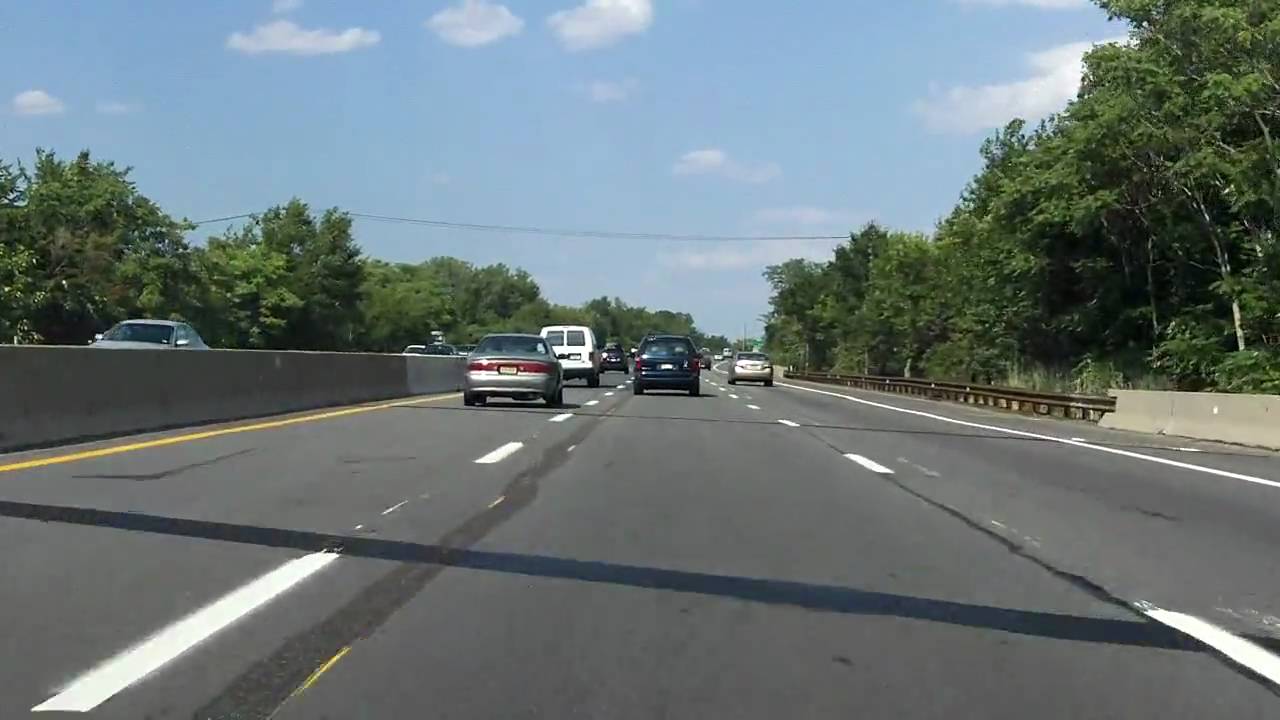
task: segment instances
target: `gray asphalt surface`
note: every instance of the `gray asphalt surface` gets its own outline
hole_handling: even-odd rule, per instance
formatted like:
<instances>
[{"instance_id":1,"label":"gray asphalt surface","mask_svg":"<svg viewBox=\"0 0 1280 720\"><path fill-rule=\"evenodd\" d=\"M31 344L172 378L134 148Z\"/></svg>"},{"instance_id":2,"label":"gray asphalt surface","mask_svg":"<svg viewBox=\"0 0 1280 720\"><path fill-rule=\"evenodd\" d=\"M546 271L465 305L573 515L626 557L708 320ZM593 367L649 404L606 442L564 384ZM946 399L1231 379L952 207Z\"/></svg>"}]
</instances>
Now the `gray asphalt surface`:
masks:
<instances>
[{"instance_id":1,"label":"gray asphalt surface","mask_svg":"<svg viewBox=\"0 0 1280 720\"><path fill-rule=\"evenodd\" d=\"M1217 651L1132 609L1140 602L1202 618L1270 650L1280 649L1279 489L1082 447L945 422L803 390L808 387L979 424L1026 431L1279 480L1280 460L1275 454L1202 443L1189 455L1186 443L825 386L727 387L721 374L708 373L704 397L656 393L634 398L620 373L599 389L570 386L563 410L515 403L472 409L451 398L0 473L0 613L0 718L25 717L41 702L72 694L89 672L117 659L125 676L177 623L297 558L328 550L339 557L231 623L192 646L81 714L105 718L957 718L1280 718L1276 686ZM178 432L1 457L5 464L184 434ZM524 445L488 465L474 461L513 441ZM894 473L878 473L843 456L858 454Z\"/></svg>"}]
</instances>

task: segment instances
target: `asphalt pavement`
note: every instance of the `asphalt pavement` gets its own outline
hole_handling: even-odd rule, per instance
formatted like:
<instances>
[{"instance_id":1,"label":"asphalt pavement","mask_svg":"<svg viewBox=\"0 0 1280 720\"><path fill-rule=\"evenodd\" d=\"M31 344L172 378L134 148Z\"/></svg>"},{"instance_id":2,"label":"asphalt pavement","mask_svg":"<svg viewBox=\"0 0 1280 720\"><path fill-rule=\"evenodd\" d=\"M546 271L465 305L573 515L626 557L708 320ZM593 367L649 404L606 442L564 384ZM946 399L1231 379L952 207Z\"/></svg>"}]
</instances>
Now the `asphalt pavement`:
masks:
<instances>
[{"instance_id":1,"label":"asphalt pavement","mask_svg":"<svg viewBox=\"0 0 1280 720\"><path fill-rule=\"evenodd\" d=\"M610 372L602 388L569 385L563 409L513 402L466 409L456 394L295 416L292 424L248 423L155 434L0 457L0 613L0 718L55 714L111 718L1027 718L1280 718L1280 572L1280 456L1251 449L1108 431L1082 423L1028 419L954 405L804 383L728 386L720 373L705 373L702 397L657 392L633 397L624 375Z\"/></svg>"}]
</instances>

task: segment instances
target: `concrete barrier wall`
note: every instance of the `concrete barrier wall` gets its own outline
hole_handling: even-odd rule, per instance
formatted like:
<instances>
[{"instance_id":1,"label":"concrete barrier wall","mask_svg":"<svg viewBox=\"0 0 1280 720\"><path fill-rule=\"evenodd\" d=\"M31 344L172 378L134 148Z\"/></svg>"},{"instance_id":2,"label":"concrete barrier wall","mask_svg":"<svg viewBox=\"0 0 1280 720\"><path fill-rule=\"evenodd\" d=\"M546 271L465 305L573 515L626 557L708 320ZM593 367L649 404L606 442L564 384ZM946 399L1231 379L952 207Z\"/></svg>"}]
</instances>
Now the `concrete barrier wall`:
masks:
<instances>
[{"instance_id":1,"label":"concrete barrier wall","mask_svg":"<svg viewBox=\"0 0 1280 720\"><path fill-rule=\"evenodd\" d=\"M1280 449L1280 395L1263 395L1115 390L1110 392L1117 400L1117 410L1104 416L1099 424L1104 427L1235 443Z\"/></svg>"},{"instance_id":2,"label":"concrete barrier wall","mask_svg":"<svg viewBox=\"0 0 1280 720\"><path fill-rule=\"evenodd\" d=\"M208 351L148 350L111 350L86 347L0 346L0 451L91 438L282 413L306 409L455 390L460 382L463 359L351 353L216 350Z\"/></svg>"}]
</instances>

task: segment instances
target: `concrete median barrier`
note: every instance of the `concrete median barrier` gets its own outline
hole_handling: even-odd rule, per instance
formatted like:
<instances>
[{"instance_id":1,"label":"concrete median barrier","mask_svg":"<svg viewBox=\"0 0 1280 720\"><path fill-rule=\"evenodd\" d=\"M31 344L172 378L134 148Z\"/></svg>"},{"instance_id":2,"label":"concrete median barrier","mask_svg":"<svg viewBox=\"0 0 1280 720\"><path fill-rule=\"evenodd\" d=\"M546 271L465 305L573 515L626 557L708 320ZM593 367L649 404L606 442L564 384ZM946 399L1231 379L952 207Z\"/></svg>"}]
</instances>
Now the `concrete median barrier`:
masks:
<instances>
[{"instance_id":1,"label":"concrete median barrier","mask_svg":"<svg viewBox=\"0 0 1280 720\"><path fill-rule=\"evenodd\" d=\"M0 451L78 440L422 394L457 390L461 380L463 359L354 353L218 350L207 351L149 350L112 350L83 347L5 346L0 347Z\"/></svg>"},{"instance_id":2,"label":"concrete median barrier","mask_svg":"<svg viewBox=\"0 0 1280 720\"><path fill-rule=\"evenodd\" d=\"M1099 423L1102 427L1226 442L1280 449L1280 395L1267 395L1114 390L1110 393L1117 399L1116 410L1104 416Z\"/></svg>"}]
</instances>

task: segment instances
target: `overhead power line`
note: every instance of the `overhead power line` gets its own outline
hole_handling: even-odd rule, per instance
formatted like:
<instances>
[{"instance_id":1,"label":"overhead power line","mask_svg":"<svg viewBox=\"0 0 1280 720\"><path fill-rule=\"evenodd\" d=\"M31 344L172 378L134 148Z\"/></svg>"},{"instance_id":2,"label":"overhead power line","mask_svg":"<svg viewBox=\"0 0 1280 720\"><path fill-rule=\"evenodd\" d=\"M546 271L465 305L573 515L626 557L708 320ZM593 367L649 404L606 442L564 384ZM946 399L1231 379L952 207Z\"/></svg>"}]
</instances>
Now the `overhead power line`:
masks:
<instances>
[{"instance_id":1,"label":"overhead power line","mask_svg":"<svg viewBox=\"0 0 1280 720\"><path fill-rule=\"evenodd\" d=\"M741 242L764 241L821 241L846 239L848 235L760 235L756 236L652 233L570 229L455 222L440 220L391 216L357 212L345 213L355 219L394 224L406 224L431 228L473 232L537 235L570 238L601 239L646 240L681 242ZM196 226L256 217L259 213L245 213L197 221L192 224Z\"/></svg>"}]
</instances>

